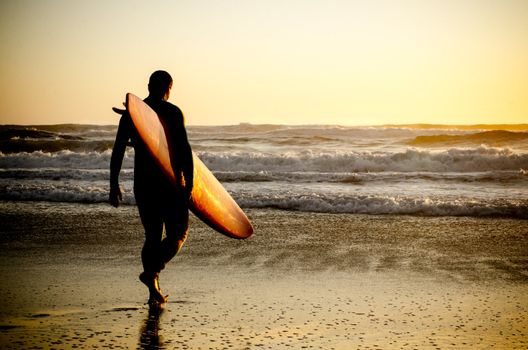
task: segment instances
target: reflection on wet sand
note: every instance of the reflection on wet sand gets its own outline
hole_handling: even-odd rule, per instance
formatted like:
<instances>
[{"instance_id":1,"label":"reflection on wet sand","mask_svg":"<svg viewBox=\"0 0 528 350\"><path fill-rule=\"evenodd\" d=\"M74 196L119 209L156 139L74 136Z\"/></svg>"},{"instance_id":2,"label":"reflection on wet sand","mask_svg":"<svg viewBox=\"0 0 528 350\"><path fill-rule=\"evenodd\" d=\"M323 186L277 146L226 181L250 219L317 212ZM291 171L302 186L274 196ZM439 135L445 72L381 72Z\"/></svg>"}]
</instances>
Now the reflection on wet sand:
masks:
<instances>
[{"instance_id":1,"label":"reflection on wet sand","mask_svg":"<svg viewBox=\"0 0 528 350\"><path fill-rule=\"evenodd\" d=\"M139 344L141 349L149 350L158 349L163 349L163 343L162 338L159 334L159 322L165 308L163 304L154 303L149 305L149 310L147 318L144 321L144 323L141 329Z\"/></svg>"}]
</instances>

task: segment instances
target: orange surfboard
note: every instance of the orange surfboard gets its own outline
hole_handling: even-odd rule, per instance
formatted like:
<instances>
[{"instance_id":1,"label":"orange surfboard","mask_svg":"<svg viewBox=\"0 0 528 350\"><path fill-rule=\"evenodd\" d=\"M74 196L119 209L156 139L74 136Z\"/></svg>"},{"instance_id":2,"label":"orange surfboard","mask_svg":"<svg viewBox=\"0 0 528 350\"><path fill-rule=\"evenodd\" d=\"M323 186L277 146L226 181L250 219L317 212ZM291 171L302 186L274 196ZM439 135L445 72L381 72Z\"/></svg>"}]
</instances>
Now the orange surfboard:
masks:
<instances>
[{"instance_id":1,"label":"orange surfboard","mask_svg":"<svg viewBox=\"0 0 528 350\"><path fill-rule=\"evenodd\" d=\"M253 232L253 227L245 214L234 200L199 158L193 153L193 161L194 165L193 174L193 186L191 197L190 209L195 215L211 227L219 232L232 238L243 239L249 237ZM128 111L139 134L153 157L172 183L176 184L176 178L171 163L168 143L164 128L156 112L135 95L128 93L126 103ZM170 150L176 152L178 150Z\"/></svg>"}]
</instances>

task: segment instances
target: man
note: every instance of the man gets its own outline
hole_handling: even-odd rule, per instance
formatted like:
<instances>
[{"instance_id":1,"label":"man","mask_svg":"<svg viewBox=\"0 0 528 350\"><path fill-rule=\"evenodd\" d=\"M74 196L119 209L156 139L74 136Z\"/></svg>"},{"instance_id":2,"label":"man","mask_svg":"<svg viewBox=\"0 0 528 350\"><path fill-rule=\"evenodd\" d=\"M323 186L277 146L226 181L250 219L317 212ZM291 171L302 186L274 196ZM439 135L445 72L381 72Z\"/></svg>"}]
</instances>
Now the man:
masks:
<instances>
[{"instance_id":1,"label":"man","mask_svg":"<svg viewBox=\"0 0 528 350\"><path fill-rule=\"evenodd\" d=\"M109 202L116 208L122 199L118 178L126 147L130 139L135 151L134 174L134 193L141 220L145 230L145 240L141 255L144 270L138 278L149 288L149 303L166 303L167 297L162 294L159 285L159 275L166 265L180 250L187 236L188 228L188 205L193 183L193 165L191 148L188 142L183 115L180 109L167 101L172 87L172 79L168 72L156 71L150 77L148 86L149 96L144 100L158 115L163 124L170 144L175 151L170 157L178 185L171 184L156 163L139 136L130 116L126 111L113 109L122 114L117 132L110 163L110 189ZM165 238L161 237L165 226Z\"/></svg>"}]
</instances>

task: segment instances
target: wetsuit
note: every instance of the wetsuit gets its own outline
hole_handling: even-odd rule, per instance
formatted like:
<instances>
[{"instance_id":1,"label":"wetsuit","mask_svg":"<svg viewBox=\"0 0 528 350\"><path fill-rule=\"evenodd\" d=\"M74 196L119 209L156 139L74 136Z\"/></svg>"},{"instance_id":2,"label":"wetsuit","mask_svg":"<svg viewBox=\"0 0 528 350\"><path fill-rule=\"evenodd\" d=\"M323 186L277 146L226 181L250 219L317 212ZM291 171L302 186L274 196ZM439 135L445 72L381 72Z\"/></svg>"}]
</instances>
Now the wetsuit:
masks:
<instances>
[{"instance_id":1,"label":"wetsuit","mask_svg":"<svg viewBox=\"0 0 528 350\"><path fill-rule=\"evenodd\" d=\"M138 134L128 113L123 114L120 121L112 154L110 168L110 186L117 189L119 175L126 147L130 139L135 150L134 171L134 193L141 220L145 230L145 240L141 255L144 271L148 273L159 273L165 266L180 250L187 236L188 228L188 203L192 180L193 165L191 148L188 141L182 112L178 107L161 99L153 99L149 96L145 101L159 116L168 137L168 141L177 152L171 153L171 162L177 178L182 176L185 180L185 186L175 186L170 183L150 154ZM163 238L163 230L165 226L165 238Z\"/></svg>"}]
</instances>

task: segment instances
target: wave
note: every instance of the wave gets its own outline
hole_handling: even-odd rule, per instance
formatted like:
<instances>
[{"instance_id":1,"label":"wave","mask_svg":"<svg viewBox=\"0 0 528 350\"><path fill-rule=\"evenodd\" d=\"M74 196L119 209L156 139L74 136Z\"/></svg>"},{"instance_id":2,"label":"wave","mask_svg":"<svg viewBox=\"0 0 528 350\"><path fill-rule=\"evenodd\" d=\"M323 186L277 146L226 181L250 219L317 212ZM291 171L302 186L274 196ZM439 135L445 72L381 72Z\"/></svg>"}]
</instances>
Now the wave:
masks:
<instances>
[{"instance_id":1,"label":"wave","mask_svg":"<svg viewBox=\"0 0 528 350\"><path fill-rule=\"evenodd\" d=\"M303 183L330 183L360 185L367 185L375 182L382 183L420 182L426 181L431 182L474 183L489 183L512 184L525 183L528 179L528 171L521 169L518 171L497 171L462 173L406 172L353 173L334 173L312 172L269 172L265 171L255 172L237 171L233 172L215 171L214 174L218 180L225 183L242 182L280 182Z\"/></svg>"},{"instance_id":2,"label":"wave","mask_svg":"<svg viewBox=\"0 0 528 350\"><path fill-rule=\"evenodd\" d=\"M491 201L459 198L455 199L437 198L431 198L376 196L332 197L312 195L313 196L303 196L289 197L283 196L269 197L241 198L238 202L245 208L273 208L285 210L331 213L368 214L378 215L395 214L433 216L483 216L508 217L528 219L528 200L520 200L498 199Z\"/></svg>"},{"instance_id":3,"label":"wave","mask_svg":"<svg viewBox=\"0 0 528 350\"><path fill-rule=\"evenodd\" d=\"M0 169L0 179L9 180L28 180L33 181L40 180L63 181L68 180L91 181L109 181L109 169L75 169L53 168L33 168L27 169ZM133 169L122 169L120 175L120 179L125 180L133 180Z\"/></svg>"},{"instance_id":4,"label":"wave","mask_svg":"<svg viewBox=\"0 0 528 350\"><path fill-rule=\"evenodd\" d=\"M234 132L266 133L279 131L302 130L338 130L342 131L359 130L364 130L399 131L423 131L423 132L443 130L456 131L456 130L465 132L470 131L498 130L519 131L528 131L528 124L479 124L469 125L429 124L396 124L374 125L354 126L332 125L319 124L309 125L292 125L270 124L260 124L242 123L237 125L214 126L213 128L223 133ZM190 126L190 128L197 130L201 130L209 132L209 126Z\"/></svg>"},{"instance_id":5,"label":"wave","mask_svg":"<svg viewBox=\"0 0 528 350\"><path fill-rule=\"evenodd\" d=\"M31 132L31 131L36 132L40 131L58 134L79 135L87 135L100 134L104 135L111 134L115 135L117 129L117 125L101 125L79 124L56 124L54 125L0 125L0 135L5 135L5 133L13 132L15 133L21 130Z\"/></svg>"},{"instance_id":6,"label":"wave","mask_svg":"<svg viewBox=\"0 0 528 350\"><path fill-rule=\"evenodd\" d=\"M36 152L34 151L51 152L57 152L65 150L76 152L101 152L112 148L115 131L115 127L108 126L104 127L98 126L67 124L69 125L33 126L24 127L20 126L0 126L0 152L5 153Z\"/></svg>"},{"instance_id":7,"label":"wave","mask_svg":"<svg viewBox=\"0 0 528 350\"><path fill-rule=\"evenodd\" d=\"M317 126L277 126L225 127L189 127L188 129L191 141L204 142L235 142L239 141L245 143L251 142L287 145L309 145L316 146L320 143L337 142L350 145L363 140L374 140L401 139L405 140L420 135L433 135L439 131L435 130L422 130L399 128L361 127ZM459 131L461 134L465 131Z\"/></svg>"},{"instance_id":8,"label":"wave","mask_svg":"<svg viewBox=\"0 0 528 350\"><path fill-rule=\"evenodd\" d=\"M5 153L38 152L36 151L47 152L56 152L68 150L74 152L103 152L111 149L113 145L113 141L105 140L92 140L88 141L80 139L68 139L40 140L24 138L25 139L13 139L6 141L0 141L0 152Z\"/></svg>"},{"instance_id":9,"label":"wave","mask_svg":"<svg viewBox=\"0 0 528 350\"><path fill-rule=\"evenodd\" d=\"M48 139L55 140L82 140L85 138L78 136L70 135L59 133L55 133L43 130L31 129L18 129L14 128L12 129L6 129L0 130L0 140L4 141L21 140L19 139L30 140Z\"/></svg>"},{"instance_id":10,"label":"wave","mask_svg":"<svg viewBox=\"0 0 528 350\"><path fill-rule=\"evenodd\" d=\"M485 144L491 146L498 147L517 142L528 142L528 132L516 132L501 130L492 130L494 131L489 131L460 135L447 134L433 135L424 135L415 137L409 144L415 146L451 145L472 144L478 144L476 145Z\"/></svg>"},{"instance_id":11,"label":"wave","mask_svg":"<svg viewBox=\"0 0 528 350\"><path fill-rule=\"evenodd\" d=\"M463 130L450 130L448 134L438 134L446 130L401 128L318 126L250 125L240 125L238 126L208 127L188 127L189 138L195 150L205 152L217 153L218 151L249 152L268 151L276 154L288 151L311 150L315 153L338 151L346 152L363 149L374 150L401 150L409 145L418 147L433 146L455 147L460 146L472 146L484 144L503 147L510 146L528 150L528 132L493 131L471 134ZM58 152L68 150L74 152L103 152L111 149L115 136L116 126L69 125L35 126L0 126L0 153L43 152Z\"/></svg>"},{"instance_id":12,"label":"wave","mask_svg":"<svg viewBox=\"0 0 528 350\"><path fill-rule=\"evenodd\" d=\"M457 124L453 125L447 124L425 124L389 124L383 125L380 127L393 128L399 128L414 129L425 130L429 129L438 130L460 130L464 131L487 130L499 130L520 131L524 131L528 130L528 124L477 124L469 125Z\"/></svg>"},{"instance_id":13,"label":"wave","mask_svg":"<svg viewBox=\"0 0 528 350\"><path fill-rule=\"evenodd\" d=\"M481 216L506 217L528 219L528 200L498 198L491 200L458 197L454 198L372 195L350 195L334 196L322 194L294 195L286 193L282 194L264 194L234 193L234 199L244 208L271 208L285 210L309 212L361 214L385 215L389 214L435 216ZM0 186L0 200L13 201L36 201L90 203L106 203L108 199L108 186L104 184L87 184L83 186L65 183L58 184L32 183L30 184L13 184ZM125 193L124 200L124 205L135 205L132 193Z\"/></svg>"},{"instance_id":14,"label":"wave","mask_svg":"<svg viewBox=\"0 0 528 350\"><path fill-rule=\"evenodd\" d=\"M408 149L402 152L345 152L323 153L305 152L278 154L271 154L258 152L250 153L221 153L199 152L198 155L213 172L245 172L254 174L265 173L344 173L349 174L375 172L399 172L403 173L416 172L477 172L500 171L517 171L528 168L528 153L518 153L506 148L502 149L482 147L471 149L452 149L437 152ZM66 150L55 152L42 152L42 151L0 154L0 168L7 169L46 168L57 168L108 169L112 150L100 152L74 152ZM123 165L126 168L133 168L133 149L128 148Z\"/></svg>"},{"instance_id":15,"label":"wave","mask_svg":"<svg viewBox=\"0 0 528 350\"><path fill-rule=\"evenodd\" d=\"M109 189L107 185L97 184L88 184L82 185L78 183L66 183L68 182L54 183L27 182L25 183L15 183L0 186L0 200L15 201L37 201L60 202L83 203L104 203L108 202L108 197ZM132 194L130 193L124 196L124 204L133 205L135 202Z\"/></svg>"},{"instance_id":16,"label":"wave","mask_svg":"<svg viewBox=\"0 0 528 350\"><path fill-rule=\"evenodd\" d=\"M446 151L437 152L408 149L402 152L352 152L316 153L308 152L279 154L251 153L201 153L200 157L208 167L214 171L244 171L256 173L260 171L283 172L321 172L344 173L379 172L393 171L398 172L478 172L502 170L513 170L528 169L528 153L516 153L509 149L500 149L483 147L472 149L450 149Z\"/></svg>"},{"instance_id":17,"label":"wave","mask_svg":"<svg viewBox=\"0 0 528 350\"><path fill-rule=\"evenodd\" d=\"M44 169L48 168L71 169L108 169L110 162L111 150L100 152L74 152L67 150L56 152L47 152L37 151L29 153L27 152L4 154L0 152L0 169L33 169L40 168ZM123 161L123 168L133 168L133 151L128 150Z\"/></svg>"},{"instance_id":18,"label":"wave","mask_svg":"<svg viewBox=\"0 0 528 350\"><path fill-rule=\"evenodd\" d=\"M528 172L522 169L518 171L498 171L463 173L406 172L350 173L302 172L279 172L261 171L257 172L239 171L213 171L215 176L221 183L242 183L246 182L257 183L275 182L303 184L316 183L337 184L354 186L383 185L394 183L419 183L423 184L437 182L459 184L492 184L499 185L528 186ZM85 168L30 168L4 169L0 168L0 180L10 181L36 181L40 180L59 181L109 181L109 169ZM120 177L121 181L132 181L134 170L130 167L121 170Z\"/></svg>"}]
</instances>

